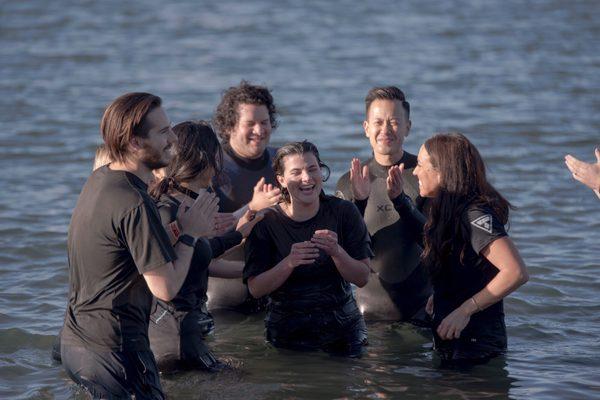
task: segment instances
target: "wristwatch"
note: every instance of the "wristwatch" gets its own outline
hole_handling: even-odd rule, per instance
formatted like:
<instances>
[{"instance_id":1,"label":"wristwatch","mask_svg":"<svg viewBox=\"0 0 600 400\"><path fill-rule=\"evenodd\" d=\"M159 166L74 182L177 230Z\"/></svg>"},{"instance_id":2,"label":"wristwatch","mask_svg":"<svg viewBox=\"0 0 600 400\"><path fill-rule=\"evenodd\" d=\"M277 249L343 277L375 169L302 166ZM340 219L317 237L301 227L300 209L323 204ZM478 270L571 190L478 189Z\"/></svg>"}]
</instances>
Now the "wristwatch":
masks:
<instances>
[{"instance_id":1,"label":"wristwatch","mask_svg":"<svg viewBox=\"0 0 600 400\"><path fill-rule=\"evenodd\" d=\"M197 241L197 238L195 238L188 234L183 234L179 236L178 241L187 246L194 248Z\"/></svg>"}]
</instances>

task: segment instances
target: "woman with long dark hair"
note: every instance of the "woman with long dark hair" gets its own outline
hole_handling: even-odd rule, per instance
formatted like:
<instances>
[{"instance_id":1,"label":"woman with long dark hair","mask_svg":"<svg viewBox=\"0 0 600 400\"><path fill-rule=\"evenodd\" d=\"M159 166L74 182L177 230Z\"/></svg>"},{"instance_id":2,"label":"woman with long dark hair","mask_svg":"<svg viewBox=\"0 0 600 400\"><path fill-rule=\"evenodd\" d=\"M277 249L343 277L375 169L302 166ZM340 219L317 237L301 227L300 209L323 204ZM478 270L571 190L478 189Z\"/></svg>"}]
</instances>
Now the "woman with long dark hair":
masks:
<instances>
[{"instance_id":1,"label":"woman with long dark hair","mask_svg":"<svg viewBox=\"0 0 600 400\"><path fill-rule=\"evenodd\" d=\"M169 371L181 368L197 368L211 370L217 368L219 364L214 356L203 342L203 337L212 330L214 326L212 318L207 310L207 288L209 275L227 278L241 278L242 265L220 264L211 263L211 259L217 257L230 248L238 244L249 234L253 227L262 217L249 211L239 221L236 229L207 240L200 240L196 243L190 271L182 287L176 297L168 303L156 298L149 326L149 336L151 347L161 371ZM162 220L172 237L176 237L178 229L176 223L178 212L197 198L199 193L210 189L210 181L221 169L222 150L216 135L208 123L203 121L186 121L175 126L173 130L178 139L175 157L165 170L163 179L156 183L150 192L157 202L157 206ZM215 233L220 231L222 227L215 225Z\"/></svg>"},{"instance_id":2,"label":"woman with long dark hair","mask_svg":"<svg viewBox=\"0 0 600 400\"><path fill-rule=\"evenodd\" d=\"M246 243L246 264L243 272L251 294L255 297L269 296L268 314L265 320L267 340L277 347L296 349L321 349L334 355L359 356L366 341L366 326L351 291L351 283L361 287L367 283L369 275L370 243L367 229L358 209L351 203L323 193L323 172L329 173L327 166L321 162L317 148L311 143L305 141L286 144L277 151L273 164L278 185L281 189L283 201L271 209L252 231Z\"/></svg>"},{"instance_id":3,"label":"woman with long dark hair","mask_svg":"<svg viewBox=\"0 0 600 400\"><path fill-rule=\"evenodd\" d=\"M402 192L401 167L394 167L390 170L388 180L388 193L402 217L410 218L423 244L422 262L430 271L435 292L426 306L433 319L434 345L442 360L455 363L484 361L505 351L507 344L502 299L527 281L528 275L525 265L516 248L505 231L511 205L487 180L484 162L474 145L462 133L436 134L428 139L421 148L418 155L418 163L413 173L418 177L420 196L427 199L425 206L426 219Z\"/></svg>"}]
</instances>

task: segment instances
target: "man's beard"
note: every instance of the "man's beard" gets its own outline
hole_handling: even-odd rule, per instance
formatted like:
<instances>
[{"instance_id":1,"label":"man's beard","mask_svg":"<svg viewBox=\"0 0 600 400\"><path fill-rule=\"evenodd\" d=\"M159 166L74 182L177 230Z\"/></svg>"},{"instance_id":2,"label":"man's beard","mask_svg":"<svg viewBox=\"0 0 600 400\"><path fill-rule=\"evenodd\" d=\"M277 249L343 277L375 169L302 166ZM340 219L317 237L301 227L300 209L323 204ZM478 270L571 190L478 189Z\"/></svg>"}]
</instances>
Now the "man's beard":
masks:
<instances>
[{"instance_id":1,"label":"man's beard","mask_svg":"<svg viewBox=\"0 0 600 400\"><path fill-rule=\"evenodd\" d=\"M162 168L168 166L172 158L168 156L168 160L165 161L165 158L167 158L166 154L169 153L172 148L168 149L163 149L162 151L158 151L148 145L145 149L145 154L141 161L148 169L153 170Z\"/></svg>"}]
</instances>

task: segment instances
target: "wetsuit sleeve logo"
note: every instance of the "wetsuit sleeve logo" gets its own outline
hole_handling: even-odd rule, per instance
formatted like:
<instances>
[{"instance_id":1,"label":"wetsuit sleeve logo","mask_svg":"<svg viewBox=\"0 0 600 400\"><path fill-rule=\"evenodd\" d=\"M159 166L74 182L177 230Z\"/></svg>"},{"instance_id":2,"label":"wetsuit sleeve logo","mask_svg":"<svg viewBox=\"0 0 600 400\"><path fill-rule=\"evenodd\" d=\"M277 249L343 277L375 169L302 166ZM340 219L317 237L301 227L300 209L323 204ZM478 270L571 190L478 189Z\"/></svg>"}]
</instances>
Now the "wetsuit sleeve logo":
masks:
<instances>
[{"instance_id":1,"label":"wetsuit sleeve logo","mask_svg":"<svg viewBox=\"0 0 600 400\"><path fill-rule=\"evenodd\" d=\"M492 217L489 213L485 215L481 216L471 222L472 225L480 229L481 229L490 234L492 233Z\"/></svg>"}]
</instances>

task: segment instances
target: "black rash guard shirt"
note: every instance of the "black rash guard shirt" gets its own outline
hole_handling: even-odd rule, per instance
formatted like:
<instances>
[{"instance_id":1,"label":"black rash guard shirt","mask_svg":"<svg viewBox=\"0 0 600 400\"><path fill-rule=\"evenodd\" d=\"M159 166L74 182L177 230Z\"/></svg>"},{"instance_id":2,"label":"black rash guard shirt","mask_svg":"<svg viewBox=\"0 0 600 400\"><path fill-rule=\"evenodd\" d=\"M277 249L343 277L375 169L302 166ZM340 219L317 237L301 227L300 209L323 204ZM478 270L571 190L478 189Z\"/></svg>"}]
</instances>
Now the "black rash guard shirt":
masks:
<instances>
[{"instance_id":1,"label":"black rash guard shirt","mask_svg":"<svg viewBox=\"0 0 600 400\"><path fill-rule=\"evenodd\" d=\"M307 221L297 222L288 217L279 206L274 206L254 228L247 240L245 248L246 263L243 274L244 280L262 273L272 268L289 255L293 244L310 240L316 230L328 229L337 233L339 242L346 252L354 259L361 260L372 256L368 232L359 211L352 203L332 196L324 196L320 203L320 208L316 215ZM320 255L313 264L297 266L283 285L270 294L273 307L285 310L332 309L343 306L352 295L351 286L339 273L331 257L320 251Z\"/></svg>"},{"instance_id":2,"label":"black rash guard shirt","mask_svg":"<svg viewBox=\"0 0 600 400\"><path fill-rule=\"evenodd\" d=\"M105 165L91 174L83 188L72 216L68 236L69 278L69 296L65 323L62 333L62 344L80 346L106 351L138 351L149 350L147 331L152 300L152 296L142 275L146 272L162 266L176 259L176 254L164 229L154 202L147 193L147 185L134 174L123 171L114 171Z\"/></svg>"}]
</instances>

